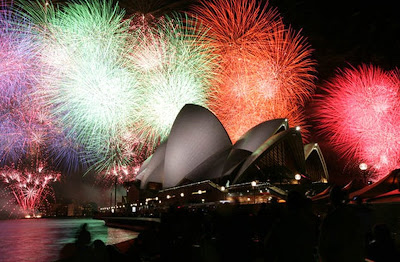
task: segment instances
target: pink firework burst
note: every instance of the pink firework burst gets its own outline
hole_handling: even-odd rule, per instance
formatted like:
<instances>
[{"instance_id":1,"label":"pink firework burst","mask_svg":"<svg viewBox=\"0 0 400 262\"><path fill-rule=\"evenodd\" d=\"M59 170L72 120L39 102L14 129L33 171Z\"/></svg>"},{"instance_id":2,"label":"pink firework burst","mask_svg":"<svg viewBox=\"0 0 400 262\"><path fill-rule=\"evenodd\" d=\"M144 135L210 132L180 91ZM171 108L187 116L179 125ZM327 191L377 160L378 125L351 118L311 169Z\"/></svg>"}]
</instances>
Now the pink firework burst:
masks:
<instances>
[{"instance_id":1,"label":"pink firework burst","mask_svg":"<svg viewBox=\"0 0 400 262\"><path fill-rule=\"evenodd\" d=\"M15 14L12 6L4 5L4 1L0 1L0 165L15 163L19 161L24 155L32 153L39 144L43 144L46 132L47 124L43 117L43 112L38 106L32 93L34 92L40 68L37 58L36 48L37 44L34 40L34 35L30 32L31 26L25 19Z\"/></svg>"},{"instance_id":2,"label":"pink firework burst","mask_svg":"<svg viewBox=\"0 0 400 262\"><path fill-rule=\"evenodd\" d=\"M45 170L41 165L37 170L33 171L25 170L20 170L9 167L0 168L0 179L6 186L6 188L14 198L23 213L26 214L35 213L48 197L54 197L53 191L50 184L59 180L61 174Z\"/></svg>"},{"instance_id":3,"label":"pink firework burst","mask_svg":"<svg viewBox=\"0 0 400 262\"><path fill-rule=\"evenodd\" d=\"M362 65L356 68L350 68L339 71L337 75L323 86L323 90L328 93L318 98L319 106L317 110L317 117L321 124L321 133L326 134L332 145L346 158L352 161L367 163L373 173L371 179L376 180L385 175L391 170L399 167L400 147L400 140L398 136L398 127L400 123L400 96L399 92L400 80L398 71L385 71L378 67L370 65Z\"/></svg>"},{"instance_id":4,"label":"pink firework burst","mask_svg":"<svg viewBox=\"0 0 400 262\"><path fill-rule=\"evenodd\" d=\"M109 188L114 185L116 179L117 184L122 185L126 182L134 181L138 172L140 168L141 163L134 164L132 163L131 165L127 166L121 165L117 165L105 172L104 172L98 176L97 175L97 179L96 183L104 187L105 188Z\"/></svg>"},{"instance_id":5,"label":"pink firework burst","mask_svg":"<svg viewBox=\"0 0 400 262\"><path fill-rule=\"evenodd\" d=\"M153 147L151 142L146 143L139 139L139 138L135 133L128 132L123 135L122 139L123 143L122 142L117 151L121 154L121 157L109 157L108 168L104 168L99 174L96 178L96 183L100 185L105 188L108 188L114 185L116 179L117 179L117 183L121 185L127 182L134 181L139 170L141 165L153 152ZM119 161L119 159L125 159L128 161Z\"/></svg>"}]
</instances>

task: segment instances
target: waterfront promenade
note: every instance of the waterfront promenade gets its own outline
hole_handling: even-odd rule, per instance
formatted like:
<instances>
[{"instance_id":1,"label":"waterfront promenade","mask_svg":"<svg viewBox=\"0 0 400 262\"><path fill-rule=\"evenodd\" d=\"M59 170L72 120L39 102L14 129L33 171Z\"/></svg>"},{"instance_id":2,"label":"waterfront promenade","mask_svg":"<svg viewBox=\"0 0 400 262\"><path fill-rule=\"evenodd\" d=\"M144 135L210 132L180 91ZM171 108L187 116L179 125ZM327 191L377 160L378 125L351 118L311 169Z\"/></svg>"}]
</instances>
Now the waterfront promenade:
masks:
<instances>
[{"instance_id":1,"label":"waterfront promenade","mask_svg":"<svg viewBox=\"0 0 400 262\"><path fill-rule=\"evenodd\" d=\"M400 203L370 204L339 204L339 206L327 205L324 212L320 212L311 202L303 198L295 198L284 204L273 203L258 205L235 205L229 204L205 208L193 208L172 206L168 211L161 214L160 222L156 219L150 217L148 221L154 221L151 227L141 232L136 240L123 242L115 245L120 252L126 255L127 259L135 257L144 261L302 261L328 261L323 259L338 254L340 258L332 261L363 261L367 259L374 261L398 261L400 242L399 234L400 226ZM135 223L148 220L147 218L114 218L113 222Z\"/></svg>"},{"instance_id":2,"label":"waterfront promenade","mask_svg":"<svg viewBox=\"0 0 400 262\"><path fill-rule=\"evenodd\" d=\"M105 225L111 227L126 229L138 232L140 232L156 227L161 223L161 219L159 218L137 217L102 217L98 219L100 219L105 221Z\"/></svg>"}]
</instances>

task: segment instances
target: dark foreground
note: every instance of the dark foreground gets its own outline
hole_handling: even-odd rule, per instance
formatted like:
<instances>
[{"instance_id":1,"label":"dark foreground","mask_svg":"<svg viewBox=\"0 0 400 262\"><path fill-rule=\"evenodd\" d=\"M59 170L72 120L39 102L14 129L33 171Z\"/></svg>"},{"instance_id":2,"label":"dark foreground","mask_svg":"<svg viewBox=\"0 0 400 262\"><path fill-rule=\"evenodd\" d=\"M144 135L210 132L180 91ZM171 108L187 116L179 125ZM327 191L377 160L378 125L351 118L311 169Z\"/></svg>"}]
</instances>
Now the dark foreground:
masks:
<instances>
[{"instance_id":1,"label":"dark foreground","mask_svg":"<svg viewBox=\"0 0 400 262\"><path fill-rule=\"evenodd\" d=\"M161 215L161 223L140 233L134 241L125 242L115 246L107 246L101 241L93 241L85 230L81 230L81 237L64 250L61 261L308 261L364 261L368 259L374 261L400 261L398 246L400 222L398 213L400 205L396 203L370 206L363 204L346 204L341 200L333 201L321 212L308 200L296 193L290 193L286 204L273 203L262 205L224 205L208 208L189 208L174 206Z\"/></svg>"}]
</instances>

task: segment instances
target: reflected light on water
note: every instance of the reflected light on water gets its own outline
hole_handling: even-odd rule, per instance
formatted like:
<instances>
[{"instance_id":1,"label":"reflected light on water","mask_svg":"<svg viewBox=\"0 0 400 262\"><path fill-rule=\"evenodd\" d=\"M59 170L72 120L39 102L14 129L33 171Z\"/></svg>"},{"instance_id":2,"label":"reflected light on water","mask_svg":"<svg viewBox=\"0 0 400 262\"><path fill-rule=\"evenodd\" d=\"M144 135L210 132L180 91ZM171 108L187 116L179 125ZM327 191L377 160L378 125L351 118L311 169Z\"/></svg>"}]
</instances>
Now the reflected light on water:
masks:
<instances>
[{"instance_id":1,"label":"reflected light on water","mask_svg":"<svg viewBox=\"0 0 400 262\"><path fill-rule=\"evenodd\" d=\"M99 239L103 241L107 244L113 244L128 240L137 237L138 233L123 229L109 228L104 225L104 221L100 220L86 219L25 219L21 220L4 220L0 221L0 261L4 262L25 261L52 261L57 260L61 249L65 244L75 242L75 236L80 227L83 223L87 223L91 235L92 241Z\"/></svg>"}]
</instances>

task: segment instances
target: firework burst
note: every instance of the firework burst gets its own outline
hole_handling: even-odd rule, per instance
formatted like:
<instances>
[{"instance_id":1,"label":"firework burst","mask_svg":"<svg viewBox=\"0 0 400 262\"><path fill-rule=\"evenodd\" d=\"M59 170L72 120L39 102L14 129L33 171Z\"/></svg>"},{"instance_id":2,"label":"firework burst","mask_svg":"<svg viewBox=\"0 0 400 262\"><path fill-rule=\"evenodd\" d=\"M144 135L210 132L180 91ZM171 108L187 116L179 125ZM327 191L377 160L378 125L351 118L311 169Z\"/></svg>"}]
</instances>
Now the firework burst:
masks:
<instances>
[{"instance_id":1,"label":"firework burst","mask_svg":"<svg viewBox=\"0 0 400 262\"><path fill-rule=\"evenodd\" d=\"M248 1L214 0L212 1L204 1L195 10L203 24L209 28L211 43L220 57L221 69L218 77L219 81L214 90L215 94L210 103L210 108L219 118L234 141L238 139L241 135L255 125L274 118L288 118L292 126L304 124L304 118L300 113L304 102L309 99L314 89L314 63L310 58L311 51L309 46L302 37L291 29L284 26L276 10L268 8L255 1Z\"/></svg>"},{"instance_id":2,"label":"firework burst","mask_svg":"<svg viewBox=\"0 0 400 262\"><path fill-rule=\"evenodd\" d=\"M35 67L34 43L32 40L32 36L29 32L29 30L20 30L31 27L24 21L19 21L18 17L15 16L11 7L2 6L2 0L0 3L0 82L0 103L15 103L20 101L17 98L22 94L26 93L27 86L31 85L33 81L33 74Z\"/></svg>"},{"instance_id":3,"label":"firework burst","mask_svg":"<svg viewBox=\"0 0 400 262\"><path fill-rule=\"evenodd\" d=\"M115 184L115 181L118 185L122 185L126 182L134 181L139 170L141 163L145 160L141 159L140 158L141 162L133 163L132 164L131 162L129 166L120 165L116 165L110 168L106 171L101 172L96 178L96 183L101 186L105 188L109 188Z\"/></svg>"},{"instance_id":4,"label":"firework burst","mask_svg":"<svg viewBox=\"0 0 400 262\"><path fill-rule=\"evenodd\" d=\"M51 163L55 168L62 171L67 174L78 173L87 170L93 162L93 158L88 156L88 159L83 158L86 154L85 149L74 140L73 138L66 136L62 129L54 126L52 126L47 138L49 142L46 145L45 149Z\"/></svg>"},{"instance_id":5,"label":"firework burst","mask_svg":"<svg viewBox=\"0 0 400 262\"><path fill-rule=\"evenodd\" d=\"M234 141L249 129L261 122L274 118L287 117L292 125L303 124L302 107L313 89L313 63L310 59L310 47L300 35L284 26L276 10L254 1L213 0L201 3L194 11L199 14L200 22L196 18L178 15L161 16L149 14L137 15L125 20L125 12L108 0L95 1L79 0L56 7L46 1L21 1L23 11L19 12L18 23L8 23L9 16L0 16L0 67L5 69L0 74L1 99L0 132L11 139L0 141L2 163L7 159L16 164L22 155L37 156L41 159L50 156L51 163L73 172L93 166L97 172L105 172L136 164L137 160L151 152L153 148L166 138L178 113L184 105L190 103L210 107L222 121ZM17 29L10 30L15 25Z\"/></svg>"},{"instance_id":6,"label":"firework burst","mask_svg":"<svg viewBox=\"0 0 400 262\"><path fill-rule=\"evenodd\" d=\"M47 171L40 167L36 171L32 172L26 170L16 169L8 167L0 168L0 180L6 185L6 189L10 191L21 210L25 214L35 213L38 209L49 196L55 198L50 184L57 181L61 174Z\"/></svg>"},{"instance_id":7,"label":"firework burst","mask_svg":"<svg viewBox=\"0 0 400 262\"><path fill-rule=\"evenodd\" d=\"M144 134L146 140L152 141L156 144L167 137L174 120L181 109L185 104L192 103L205 106L210 94L210 90L216 67L215 56L211 47L200 24L195 19L177 15L170 17L159 19L155 28L142 28L136 48L131 57L133 65L140 74L142 100L139 113L140 123L138 133Z\"/></svg>"},{"instance_id":8,"label":"firework burst","mask_svg":"<svg viewBox=\"0 0 400 262\"><path fill-rule=\"evenodd\" d=\"M122 137L135 122L138 108L138 83L126 56L130 49L126 44L128 35L129 21L122 20L125 14L118 6L113 6L112 1L99 1L94 2L82 0L70 3L58 10L51 5L26 4L25 8L36 25L37 40L41 43L40 56L43 67L39 88L37 92L38 96L42 97L42 105L50 111L54 125L61 128L63 133L67 139L82 147L83 156L70 158L75 160L79 158L95 163L97 167L104 168L102 162L107 161L108 155L121 156L119 150ZM61 155L67 152L61 150Z\"/></svg>"},{"instance_id":9,"label":"firework burst","mask_svg":"<svg viewBox=\"0 0 400 262\"><path fill-rule=\"evenodd\" d=\"M23 156L30 153L41 143L46 131L46 122L41 118L40 109L35 105L32 93L36 85L37 73L39 68L36 53L36 45L33 36L30 32L31 25L25 20L17 16L10 6L0 10L0 120L0 161L2 165L6 164L15 163Z\"/></svg>"},{"instance_id":10,"label":"firework burst","mask_svg":"<svg viewBox=\"0 0 400 262\"><path fill-rule=\"evenodd\" d=\"M343 156L351 161L367 163L375 173L372 179L378 179L399 166L400 148L400 141L397 135L400 116L398 109L400 105L400 80L398 71L386 72L379 67L363 65L356 68L350 68L339 71L337 75L323 87L327 94L318 98L319 104L317 116L320 122L321 132L329 138L331 143Z\"/></svg>"}]
</instances>

